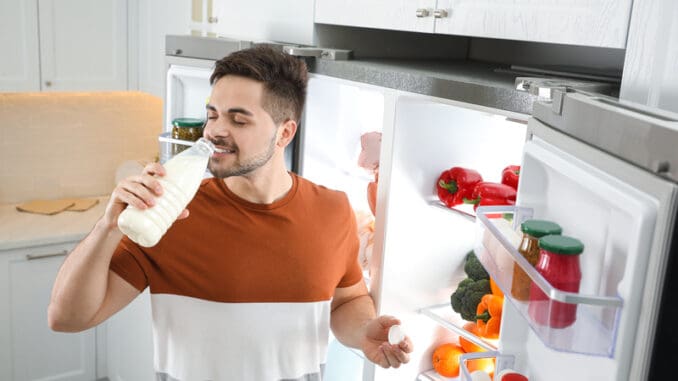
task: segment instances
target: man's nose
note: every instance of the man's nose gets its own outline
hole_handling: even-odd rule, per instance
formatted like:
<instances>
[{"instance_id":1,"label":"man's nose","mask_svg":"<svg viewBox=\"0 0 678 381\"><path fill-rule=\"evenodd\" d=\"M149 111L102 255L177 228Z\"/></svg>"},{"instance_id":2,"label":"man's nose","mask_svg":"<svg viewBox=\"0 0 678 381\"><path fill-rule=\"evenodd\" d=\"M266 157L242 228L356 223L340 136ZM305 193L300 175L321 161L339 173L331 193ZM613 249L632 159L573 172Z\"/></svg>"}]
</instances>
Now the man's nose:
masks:
<instances>
[{"instance_id":1,"label":"man's nose","mask_svg":"<svg viewBox=\"0 0 678 381\"><path fill-rule=\"evenodd\" d=\"M216 121L209 123L207 123L203 131L203 136L207 139L212 139L216 138L225 137L229 135L229 129L225 123L221 124Z\"/></svg>"}]
</instances>

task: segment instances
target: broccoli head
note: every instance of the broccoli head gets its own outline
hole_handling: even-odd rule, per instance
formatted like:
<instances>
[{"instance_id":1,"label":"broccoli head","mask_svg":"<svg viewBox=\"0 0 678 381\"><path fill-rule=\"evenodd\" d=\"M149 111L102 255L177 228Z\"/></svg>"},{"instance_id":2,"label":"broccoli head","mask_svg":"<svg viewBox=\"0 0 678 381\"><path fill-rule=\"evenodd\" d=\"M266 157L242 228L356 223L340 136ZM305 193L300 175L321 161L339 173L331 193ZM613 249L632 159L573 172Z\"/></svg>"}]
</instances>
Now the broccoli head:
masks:
<instances>
[{"instance_id":1,"label":"broccoli head","mask_svg":"<svg viewBox=\"0 0 678 381\"><path fill-rule=\"evenodd\" d=\"M475 280L470 278L466 278L460 282L456 290L451 296L451 304L454 311L461 314L461 316L464 320L471 321L476 321L476 309L481 300L483 295L491 293L490 283L488 279Z\"/></svg>"},{"instance_id":2,"label":"broccoli head","mask_svg":"<svg viewBox=\"0 0 678 381\"><path fill-rule=\"evenodd\" d=\"M475 280L485 279L489 279L489 275L473 251L471 251L467 254L464 266L464 270L468 277Z\"/></svg>"}]
</instances>

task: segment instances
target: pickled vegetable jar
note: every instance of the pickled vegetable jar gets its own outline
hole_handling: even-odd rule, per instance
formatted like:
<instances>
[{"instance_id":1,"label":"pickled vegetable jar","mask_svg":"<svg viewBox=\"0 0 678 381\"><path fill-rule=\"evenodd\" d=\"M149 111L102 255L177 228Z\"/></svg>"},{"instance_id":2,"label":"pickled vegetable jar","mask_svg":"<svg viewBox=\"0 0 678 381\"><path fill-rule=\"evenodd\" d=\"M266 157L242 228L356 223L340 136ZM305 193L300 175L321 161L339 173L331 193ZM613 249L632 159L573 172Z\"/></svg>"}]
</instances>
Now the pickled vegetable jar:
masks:
<instances>
[{"instance_id":1,"label":"pickled vegetable jar","mask_svg":"<svg viewBox=\"0 0 678 381\"><path fill-rule=\"evenodd\" d=\"M203 132L204 120L195 118L177 118L172 121L173 128L172 131L172 138L185 141L192 142L196 141L202 137ZM172 143L172 154L175 155L190 147L187 145Z\"/></svg>"},{"instance_id":2,"label":"pickled vegetable jar","mask_svg":"<svg viewBox=\"0 0 678 381\"><path fill-rule=\"evenodd\" d=\"M579 257L585 247L580 241L572 237L557 235L548 235L539 239L540 254L539 259L535 268L553 287L559 290L578 293L582 276L580 266ZM537 284L532 283L530 287L530 299L528 307L529 316L538 324L556 328L564 328L573 324L576 320L577 304L567 303L550 300Z\"/></svg>"}]
</instances>

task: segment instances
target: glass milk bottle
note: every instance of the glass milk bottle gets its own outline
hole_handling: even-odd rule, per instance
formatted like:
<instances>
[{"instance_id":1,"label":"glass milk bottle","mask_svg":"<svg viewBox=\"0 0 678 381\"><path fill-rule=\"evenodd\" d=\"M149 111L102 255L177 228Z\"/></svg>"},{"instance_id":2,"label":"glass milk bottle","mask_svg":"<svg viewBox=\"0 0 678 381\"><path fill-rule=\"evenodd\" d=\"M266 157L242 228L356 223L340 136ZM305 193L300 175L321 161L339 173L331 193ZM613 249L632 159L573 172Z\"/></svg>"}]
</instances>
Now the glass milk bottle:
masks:
<instances>
[{"instance_id":1,"label":"glass milk bottle","mask_svg":"<svg viewBox=\"0 0 678 381\"><path fill-rule=\"evenodd\" d=\"M130 205L121 213L118 219L118 228L133 241L144 247L151 247L156 245L161 238L195 195L203 178L209 160L215 149L214 145L208 140L201 138L190 148L173 157L164 164L166 175L158 178L163 190L162 194L156 198L156 204L146 209L138 209Z\"/></svg>"}]
</instances>

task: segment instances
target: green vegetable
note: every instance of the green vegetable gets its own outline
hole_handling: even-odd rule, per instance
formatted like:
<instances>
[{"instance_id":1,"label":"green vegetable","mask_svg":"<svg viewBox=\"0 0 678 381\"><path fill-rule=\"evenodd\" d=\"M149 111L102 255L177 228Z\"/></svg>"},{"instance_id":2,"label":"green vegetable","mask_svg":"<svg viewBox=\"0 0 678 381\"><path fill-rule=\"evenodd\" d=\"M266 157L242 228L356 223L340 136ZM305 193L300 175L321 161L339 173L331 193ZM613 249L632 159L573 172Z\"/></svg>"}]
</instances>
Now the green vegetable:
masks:
<instances>
[{"instance_id":1,"label":"green vegetable","mask_svg":"<svg viewBox=\"0 0 678 381\"><path fill-rule=\"evenodd\" d=\"M475 280L485 279L489 279L489 275L480 262L473 251L471 251L467 254L464 269L464 270L468 277Z\"/></svg>"},{"instance_id":2,"label":"green vegetable","mask_svg":"<svg viewBox=\"0 0 678 381\"><path fill-rule=\"evenodd\" d=\"M460 282L456 290L451 296L451 304L454 311L461 314L461 316L464 320L476 322L476 309L481 300L483 295L491 293L490 283L488 279L475 280L470 278L466 278Z\"/></svg>"}]
</instances>

